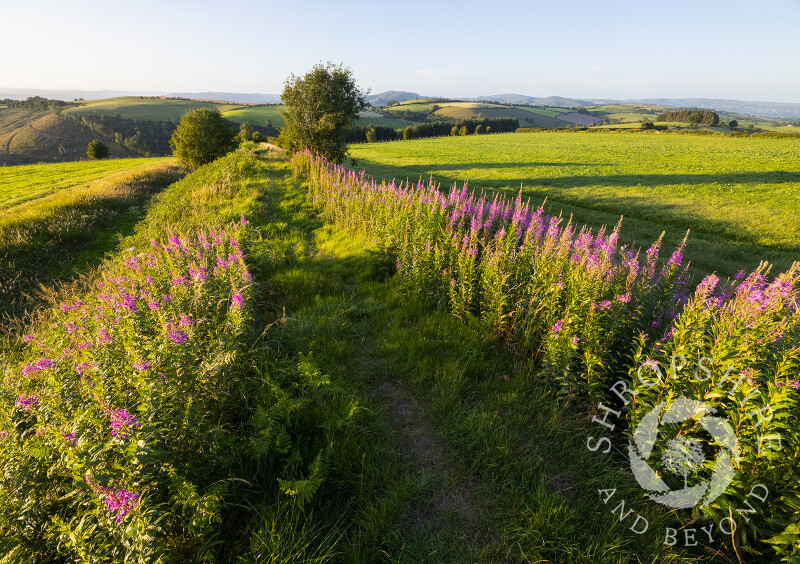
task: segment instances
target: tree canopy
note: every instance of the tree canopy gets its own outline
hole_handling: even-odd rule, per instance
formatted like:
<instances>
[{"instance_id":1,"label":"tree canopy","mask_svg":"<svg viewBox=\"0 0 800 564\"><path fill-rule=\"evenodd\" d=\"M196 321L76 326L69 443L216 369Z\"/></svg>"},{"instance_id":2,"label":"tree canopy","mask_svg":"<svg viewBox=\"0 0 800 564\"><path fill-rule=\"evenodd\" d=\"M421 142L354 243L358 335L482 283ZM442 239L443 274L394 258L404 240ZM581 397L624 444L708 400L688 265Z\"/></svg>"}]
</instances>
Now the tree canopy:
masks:
<instances>
[{"instance_id":1,"label":"tree canopy","mask_svg":"<svg viewBox=\"0 0 800 564\"><path fill-rule=\"evenodd\" d=\"M350 70L339 65L335 65L329 62L325 65L319 64L302 77L291 75L284 84L282 99L285 105L285 110L281 112L286 122L279 137L279 143L290 152L307 149L324 156L328 161L341 163L347 153L346 132L360 111L364 110L368 105L365 99L368 92L359 88Z\"/></svg>"},{"instance_id":2,"label":"tree canopy","mask_svg":"<svg viewBox=\"0 0 800 564\"><path fill-rule=\"evenodd\" d=\"M231 122L222 116L218 109L198 108L184 114L182 118L170 140L170 146L181 164L192 169L206 164L227 153L234 148L235 133Z\"/></svg>"},{"instance_id":3,"label":"tree canopy","mask_svg":"<svg viewBox=\"0 0 800 564\"><path fill-rule=\"evenodd\" d=\"M110 151L108 147L103 143L97 140L93 140L88 144L87 151L87 156L94 159L102 159L106 158L110 156Z\"/></svg>"}]
</instances>

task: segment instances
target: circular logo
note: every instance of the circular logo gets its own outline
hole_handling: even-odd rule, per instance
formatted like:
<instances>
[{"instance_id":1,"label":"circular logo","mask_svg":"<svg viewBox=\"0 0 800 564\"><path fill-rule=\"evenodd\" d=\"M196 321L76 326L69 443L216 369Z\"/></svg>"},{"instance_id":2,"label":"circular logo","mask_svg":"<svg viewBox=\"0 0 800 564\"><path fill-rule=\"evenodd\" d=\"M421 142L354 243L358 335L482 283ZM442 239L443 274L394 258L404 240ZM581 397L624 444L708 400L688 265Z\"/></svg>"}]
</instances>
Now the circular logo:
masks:
<instances>
[{"instance_id":1,"label":"circular logo","mask_svg":"<svg viewBox=\"0 0 800 564\"><path fill-rule=\"evenodd\" d=\"M671 508L690 508L699 504L707 505L724 492L733 479L734 465L738 464L739 452L736 435L729 423L723 418L711 416L716 410L701 401L680 397L666 407L666 402L660 403L645 415L635 429L633 443L629 445L628 451L631 468L636 479L643 488L653 493L647 495L653 500ZM698 426L706 431L720 448L715 457L710 478L689 486L689 477L702 468L708 468L704 448L710 441L685 436L685 424L672 440L661 442L660 456L653 455L661 426L683 423L691 420L695 421L692 430L699 431ZM671 489L655 469L654 464L672 474L683 477L683 489Z\"/></svg>"}]
</instances>

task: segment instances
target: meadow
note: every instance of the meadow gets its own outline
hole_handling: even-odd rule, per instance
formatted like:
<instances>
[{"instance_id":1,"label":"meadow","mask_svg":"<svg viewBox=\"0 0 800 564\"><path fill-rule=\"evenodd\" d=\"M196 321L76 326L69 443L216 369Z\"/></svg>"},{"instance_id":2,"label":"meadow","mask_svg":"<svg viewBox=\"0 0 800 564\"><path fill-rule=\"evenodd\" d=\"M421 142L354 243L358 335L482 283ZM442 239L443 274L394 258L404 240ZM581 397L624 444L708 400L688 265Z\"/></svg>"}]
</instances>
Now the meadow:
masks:
<instances>
[{"instance_id":1,"label":"meadow","mask_svg":"<svg viewBox=\"0 0 800 564\"><path fill-rule=\"evenodd\" d=\"M223 113L224 117L237 124L246 122L253 125L262 126L266 126L266 120L270 121L274 127L283 127L285 121L279 112L285 107L281 105L266 105L262 106L246 107L228 110Z\"/></svg>"},{"instance_id":2,"label":"meadow","mask_svg":"<svg viewBox=\"0 0 800 564\"><path fill-rule=\"evenodd\" d=\"M550 213L572 215L576 221L596 227L615 224L623 216L622 241L648 244L666 230L666 242L674 246L691 229L686 255L697 274L715 271L727 276L741 269L754 269L762 259L772 261L780 269L787 269L800 253L800 144L793 140L767 139L738 139L653 134L549 133L509 134L431 139L352 146L351 154L370 175L380 179L434 179L446 186L467 181L471 189L521 193L537 205L545 201Z\"/></svg>"},{"instance_id":3,"label":"meadow","mask_svg":"<svg viewBox=\"0 0 800 564\"><path fill-rule=\"evenodd\" d=\"M284 120L280 112L284 109L284 105L266 105L250 107L237 108L223 112L223 116L237 124L247 122L253 125L263 126L268 119L273 126L279 128L284 126ZM359 113L359 119L354 122L354 126L361 127L365 127L371 125L380 125L396 129L405 127L413 123L404 119L388 118L380 114L368 111L364 111Z\"/></svg>"},{"instance_id":4,"label":"meadow","mask_svg":"<svg viewBox=\"0 0 800 564\"><path fill-rule=\"evenodd\" d=\"M255 562L724 562L795 556L794 522L797 393L792 370L797 364L799 266L773 282L756 270L725 284L710 276L698 285L687 280L683 248L652 239L638 253L624 245L624 230L591 231L511 194L484 199L464 188L440 191L432 184L387 185L303 153L287 158L249 144L145 198L113 247L79 285L66 289L12 334L0 360L0 548L9 562L94 561ZM748 429L741 430L743 469L728 493L709 509L719 519L755 480L769 485L776 498L735 535L685 548L664 543L664 526L675 526L676 514L648 501L620 450L603 455L586 447L614 378L636 384L636 366L663 365L690 345L730 362L733 349L737 371L764 387L729 399L719 392L721 373L695 390L681 390L675 381L638 389L643 401L619 406L620 441L664 392L706 393L717 408L736 414L739 401L775 399L774 422L765 422L767 432L786 432L783 457L762 460ZM651 524L645 532L632 531L627 506ZM617 496L611 504L597 492L612 485ZM536 157L506 166L543 167ZM470 165L453 154L453 170ZM402 144L407 153L426 140ZM486 161L502 172L497 155Z\"/></svg>"},{"instance_id":5,"label":"meadow","mask_svg":"<svg viewBox=\"0 0 800 564\"><path fill-rule=\"evenodd\" d=\"M124 173L161 164L173 162L172 157L164 158L117 159L34 165L23 165L0 168L0 210L6 212L0 224L11 219L11 213L21 213L22 209L15 209L27 204L40 205L38 200L55 195L59 197L72 190L81 190L90 183L117 173Z\"/></svg>"}]
</instances>

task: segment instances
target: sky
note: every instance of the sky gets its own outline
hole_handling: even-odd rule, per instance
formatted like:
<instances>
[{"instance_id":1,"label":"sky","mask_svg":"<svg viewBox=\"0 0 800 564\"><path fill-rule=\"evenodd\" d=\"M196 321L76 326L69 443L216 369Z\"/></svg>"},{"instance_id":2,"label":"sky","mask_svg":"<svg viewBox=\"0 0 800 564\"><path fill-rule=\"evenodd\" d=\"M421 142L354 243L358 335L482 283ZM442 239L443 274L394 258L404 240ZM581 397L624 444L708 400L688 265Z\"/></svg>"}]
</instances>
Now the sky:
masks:
<instances>
[{"instance_id":1,"label":"sky","mask_svg":"<svg viewBox=\"0 0 800 564\"><path fill-rule=\"evenodd\" d=\"M360 86L377 93L387 90L407 90L428 96L465 97L510 93L530 95L620 99L698 97L800 103L800 0L669 0L544 2L539 0L479 2L471 0L445 2L408 0L402 2L247 0L232 3L196 1L39 0L0 0L0 88L115 90L158 93L211 91L279 94L288 76L304 74L317 63L330 61L350 68Z\"/></svg>"}]
</instances>

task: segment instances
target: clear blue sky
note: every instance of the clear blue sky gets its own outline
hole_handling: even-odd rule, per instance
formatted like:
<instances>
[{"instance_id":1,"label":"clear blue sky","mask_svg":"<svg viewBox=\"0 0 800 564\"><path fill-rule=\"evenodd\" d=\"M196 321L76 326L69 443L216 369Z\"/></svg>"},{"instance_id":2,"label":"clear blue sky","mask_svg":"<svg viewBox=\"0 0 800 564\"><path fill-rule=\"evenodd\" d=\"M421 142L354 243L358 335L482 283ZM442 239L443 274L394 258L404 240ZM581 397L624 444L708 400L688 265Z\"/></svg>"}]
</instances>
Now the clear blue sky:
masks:
<instances>
[{"instance_id":1,"label":"clear blue sky","mask_svg":"<svg viewBox=\"0 0 800 564\"><path fill-rule=\"evenodd\" d=\"M376 93L390 89L454 97L514 93L592 98L711 97L800 103L800 0L671 0L541 2L537 0L481 2L402 1L244 1L236 3L197 1L0 0L0 87L176 92L205 91L280 93L286 76L304 73L319 61L341 62L352 69L359 83Z\"/></svg>"}]
</instances>

